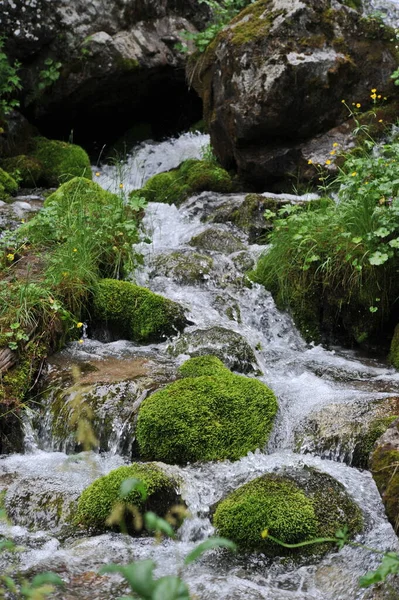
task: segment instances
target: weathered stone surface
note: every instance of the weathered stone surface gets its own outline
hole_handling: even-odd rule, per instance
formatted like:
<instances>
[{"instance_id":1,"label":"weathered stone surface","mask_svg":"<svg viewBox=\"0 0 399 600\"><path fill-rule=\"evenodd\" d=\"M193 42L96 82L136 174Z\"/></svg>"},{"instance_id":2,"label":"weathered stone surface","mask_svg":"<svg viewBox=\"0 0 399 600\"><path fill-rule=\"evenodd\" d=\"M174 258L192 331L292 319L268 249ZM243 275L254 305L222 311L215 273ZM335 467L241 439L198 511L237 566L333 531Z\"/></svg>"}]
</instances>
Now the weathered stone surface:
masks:
<instances>
[{"instance_id":1,"label":"weathered stone surface","mask_svg":"<svg viewBox=\"0 0 399 600\"><path fill-rule=\"evenodd\" d=\"M173 356L177 356L180 354L186 354L192 356L201 356L209 354L216 356L229 368L238 372L247 373L257 370L257 363L255 355L252 349L243 336L231 330L226 329L222 327L212 327L208 329L196 330L183 335L168 347L168 352Z\"/></svg>"},{"instance_id":2,"label":"weathered stone surface","mask_svg":"<svg viewBox=\"0 0 399 600\"><path fill-rule=\"evenodd\" d=\"M379 491L382 497L387 515L396 532L399 528L399 474L398 470L399 462L399 419L396 419L381 437L376 441L374 450L370 458L370 468Z\"/></svg>"},{"instance_id":3,"label":"weathered stone surface","mask_svg":"<svg viewBox=\"0 0 399 600\"><path fill-rule=\"evenodd\" d=\"M391 83L389 77L396 62L392 31L375 21L362 18L359 13L331 0L260 0L243 10L216 38L197 62L191 61L190 74L194 85L204 101L205 116L217 156L226 168L237 167L239 174L260 188L274 180L308 167L300 145L315 136L339 125L348 118L348 110L342 101L359 103L364 108L371 106L370 89L375 88L383 95L389 94Z\"/></svg>"},{"instance_id":4,"label":"weathered stone surface","mask_svg":"<svg viewBox=\"0 0 399 600\"><path fill-rule=\"evenodd\" d=\"M74 128L74 140L78 142L83 134L101 124L101 130L107 133L109 119L103 120L109 110L114 109L113 126L115 130L120 119L125 118L125 130L133 123L146 120L148 99L157 91L150 101L153 109L160 101L159 94L163 91L162 102L164 111L181 115L181 107L176 99L180 94L182 103L190 106L195 96L189 97L184 79L185 56L174 48L183 31L196 31L194 23L200 25L208 11L194 0L141 0L137 2L126 0L61 0L55 3L50 0L27 1L5 2L0 17L0 28L7 41L6 49L11 59L18 59L24 67L20 72L23 81L24 97L20 108L52 137L68 136ZM62 110L64 126L60 126L59 114ZM168 117L158 110L159 119ZM48 72L55 74L54 78L49 77ZM171 101L174 94L174 110Z\"/></svg>"}]
</instances>

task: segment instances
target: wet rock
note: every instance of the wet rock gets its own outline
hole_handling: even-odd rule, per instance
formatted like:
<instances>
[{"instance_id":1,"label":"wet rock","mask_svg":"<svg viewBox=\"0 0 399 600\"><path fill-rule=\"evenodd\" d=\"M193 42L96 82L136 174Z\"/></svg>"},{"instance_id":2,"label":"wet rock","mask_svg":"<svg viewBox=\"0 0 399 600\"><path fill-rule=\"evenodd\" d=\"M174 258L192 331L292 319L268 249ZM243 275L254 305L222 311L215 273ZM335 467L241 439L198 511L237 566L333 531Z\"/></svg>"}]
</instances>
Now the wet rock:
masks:
<instances>
[{"instance_id":1,"label":"wet rock","mask_svg":"<svg viewBox=\"0 0 399 600\"><path fill-rule=\"evenodd\" d=\"M382 498L388 518L397 533L399 529L399 524L398 520L399 508L399 419L396 419L380 438L376 441L374 450L370 458L370 469Z\"/></svg>"},{"instance_id":2,"label":"wet rock","mask_svg":"<svg viewBox=\"0 0 399 600\"><path fill-rule=\"evenodd\" d=\"M5 507L8 516L14 524L26 527L30 529L42 529L59 530L68 523L76 511L77 501L83 487L75 489L55 477L48 477L44 478L35 478L19 479L8 488L5 500Z\"/></svg>"},{"instance_id":3,"label":"wet rock","mask_svg":"<svg viewBox=\"0 0 399 600\"><path fill-rule=\"evenodd\" d=\"M215 228L210 228L195 236L190 240L189 244L201 250L221 252L221 253L230 254L244 250L245 247L241 240L230 232Z\"/></svg>"},{"instance_id":4,"label":"wet rock","mask_svg":"<svg viewBox=\"0 0 399 600\"><path fill-rule=\"evenodd\" d=\"M195 331L186 333L168 346L168 352L173 356L177 356L181 354L186 354L193 357L208 354L217 356L228 368L239 372L246 373L257 371L258 367L254 352L243 336L231 330L226 329L222 327L213 327L208 329L199 329Z\"/></svg>"},{"instance_id":5,"label":"wet rock","mask_svg":"<svg viewBox=\"0 0 399 600\"><path fill-rule=\"evenodd\" d=\"M369 456L375 442L399 414L399 407L398 398L387 398L386 400L364 401L347 404L332 404L319 411L310 414L306 421L296 433L296 450L301 453L313 453L327 459L336 460L360 468L368 468L369 462Z\"/></svg>"},{"instance_id":6,"label":"wet rock","mask_svg":"<svg viewBox=\"0 0 399 600\"><path fill-rule=\"evenodd\" d=\"M80 447L75 435L86 423L90 423L86 442L90 441L102 451L114 451L131 458L134 441L134 432L138 409L142 401L148 394L175 377L175 367L167 360L162 360L154 356L106 357L100 360L91 360L79 361L61 353L50 359L50 372L42 383L43 409L36 416L39 437L43 447L73 452ZM85 438L79 444L85 444ZM91 430L93 438L89 437Z\"/></svg>"},{"instance_id":7,"label":"wet rock","mask_svg":"<svg viewBox=\"0 0 399 600\"><path fill-rule=\"evenodd\" d=\"M155 257L151 264L150 277L163 276L170 278L178 283L185 285L193 285L201 283L209 279L209 275L213 267L213 261L211 257L191 250L178 250L167 254L163 254Z\"/></svg>"},{"instance_id":8,"label":"wet rock","mask_svg":"<svg viewBox=\"0 0 399 600\"><path fill-rule=\"evenodd\" d=\"M283 547L270 540L270 535L285 543L293 544L317 537L327 537L334 536L337 530L347 525L352 537L362 529L363 521L360 509L348 495L342 485L331 476L311 468L305 468L301 470L287 469L275 474L268 474L253 480L237 489L218 504L212 521L219 534L234 541L241 551L259 551L271 556L280 555L291 555L322 554L332 549L331 544L323 544L301 548L294 551Z\"/></svg>"},{"instance_id":9,"label":"wet rock","mask_svg":"<svg viewBox=\"0 0 399 600\"><path fill-rule=\"evenodd\" d=\"M343 123L348 117L348 111L341 100L354 101L365 107L370 106L370 89L375 87L383 95L389 96L392 84L388 78L396 65L393 29L383 26L376 20L362 18L361 14L331 0L296 0L289 3L285 0L259 0L246 8L221 31L200 58L189 65L189 74L194 86L203 99L205 117L216 154L225 168L236 167L242 178L261 189L266 185L309 167L299 145Z\"/></svg>"}]
</instances>

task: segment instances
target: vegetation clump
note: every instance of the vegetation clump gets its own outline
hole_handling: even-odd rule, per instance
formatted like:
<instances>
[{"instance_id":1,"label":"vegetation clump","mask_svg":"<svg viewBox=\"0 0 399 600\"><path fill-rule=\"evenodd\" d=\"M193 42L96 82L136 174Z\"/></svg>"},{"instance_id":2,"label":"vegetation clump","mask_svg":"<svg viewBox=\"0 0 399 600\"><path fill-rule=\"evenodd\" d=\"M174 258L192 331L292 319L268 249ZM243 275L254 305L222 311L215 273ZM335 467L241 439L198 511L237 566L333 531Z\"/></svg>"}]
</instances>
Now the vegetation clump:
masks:
<instances>
[{"instance_id":1,"label":"vegetation clump","mask_svg":"<svg viewBox=\"0 0 399 600\"><path fill-rule=\"evenodd\" d=\"M214 356L201 359L192 359L187 366L183 365L180 370L186 376L146 398L140 407L136 434L141 457L145 459L181 464L198 461L229 459L235 460L265 445L269 436L277 409L277 401L272 391L259 381L232 374ZM203 374L209 372L211 365L216 367L213 375Z\"/></svg>"},{"instance_id":2,"label":"vegetation clump","mask_svg":"<svg viewBox=\"0 0 399 600\"><path fill-rule=\"evenodd\" d=\"M120 335L125 336L129 339L140 342L157 341L168 335L171 335L184 328L186 321L183 308L178 304L146 289L129 282L110 279L104 279L99 282L94 291L93 304L94 318L110 326Z\"/></svg>"},{"instance_id":3,"label":"vegetation clump","mask_svg":"<svg viewBox=\"0 0 399 600\"><path fill-rule=\"evenodd\" d=\"M165 474L160 468L153 464L142 464L134 463L128 466L122 466L97 479L85 489L79 498L74 524L98 531L103 531L107 529L119 529L118 523L106 523L118 503L121 508L119 515L121 519L125 517L132 522L132 514L128 515L128 505L133 505L136 510L133 516L150 510L163 517L171 507L178 502L178 496L176 490L176 482ZM142 489L134 488L125 496L121 499L121 486L124 481L132 479L139 480L144 487L146 492L143 498ZM126 524L129 532L133 533L135 528Z\"/></svg>"},{"instance_id":4,"label":"vegetation clump","mask_svg":"<svg viewBox=\"0 0 399 600\"><path fill-rule=\"evenodd\" d=\"M321 554L332 547L324 545L309 546L294 551L278 545L270 539L269 535L285 543L292 544L299 543L317 537L333 537L339 528L348 525L352 536L362 530L362 516L359 508L347 495L342 485L328 475L312 469L304 469L298 473L288 469L280 474L266 474L240 487L218 504L214 515L213 522L219 534L227 537L235 542L241 551L259 551L269 555L308 553Z\"/></svg>"},{"instance_id":5,"label":"vegetation clump","mask_svg":"<svg viewBox=\"0 0 399 600\"><path fill-rule=\"evenodd\" d=\"M79 146L56 140L52 140L42 137L33 138L33 148L30 156L40 162L42 166L41 183L48 186L57 186L75 177L84 177L88 179L92 178L91 167L89 158L86 152Z\"/></svg>"},{"instance_id":6,"label":"vegetation clump","mask_svg":"<svg viewBox=\"0 0 399 600\"><path fill-rule=\"evenodd\" d=\"M3 169L9 173L22 187L33 187L37 186L42 176L43 167L40 161L30 156L24 155L18 155L3 160L1 164Z\"/></svg>"},{"instance_id":7,"label":"vegetation clump","mask_svg":"<svg viewBox=\"0 0 399 600\"><path fill-rule=\"evenodd\" d=\"M373 143L347 156L337 180L339 202L322 206L317 210L293 213L286 218L275 221L275 228L270 237L272 248L258 263L255 278L273 293L279 306L290 309L298 327L307 340L320 341L322 336L352 344L364 344L380 338L390 323L399 291L399 283L395 274L398 268L399 230L398 167L399 145L398 141L378 147L378 153L373 152Z\"/></svg>"},{"instance_id":8,"label":"vegetation clump","mask_svg":"<svg viewBox=\"0 0 399 600\"><path fill-rule=\"evenodd\" d=\"M229 192L233 191L233 182L231 177L228 172L211 161L205 161L190 159L182 163L178 168L168 172L155 175L148 180L144 186L139 192L148 202L160 202L179 205L187 198L191 195L202 191Z\"/></svg>"},{"instance_id":9,"label":"vegetation clump","mask_svg":"<svg viewBox=\"0 0 399 600\"><path fill-rule=\"evenodd\" d=\"M11 175L1 168L0 169L0 200L4 201L8 200L10 196L16 193L18 189L18 185L14 178Z\"/></svg>"}]
</instances>

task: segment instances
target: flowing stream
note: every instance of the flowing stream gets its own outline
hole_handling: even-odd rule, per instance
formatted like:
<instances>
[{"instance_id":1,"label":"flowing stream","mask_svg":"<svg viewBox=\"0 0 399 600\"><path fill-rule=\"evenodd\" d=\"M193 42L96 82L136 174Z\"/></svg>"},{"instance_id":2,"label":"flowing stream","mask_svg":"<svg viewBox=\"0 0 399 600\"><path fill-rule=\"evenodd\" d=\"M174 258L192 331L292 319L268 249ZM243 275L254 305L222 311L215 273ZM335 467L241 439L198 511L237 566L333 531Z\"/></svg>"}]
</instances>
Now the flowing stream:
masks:
<instances>
[{"instance_id":1,"label":"flowing stream","mask_svg":"<svg viewBox=\"0 0 399 600\"><path fill-rule=\"evenodd\" d=\"M76 538L48 522L34 495L45 492L61 495L65 503L74 498L95 478L129 461L129 452L117 445L126 423L113 421L113 442L104 453L72 454L67 444L63 446L49 434L52 419L49 403L28 412L25 425L26 454L0 458L0 486L9 488L18 525L0 524L0 534L8 536L24 549L16 555L0 554L0 569L13 565L26 574L47 569L58 571L68 583L68 595L61 591L55 598L116 599L125 589L119 578L100 577L95 573L102 564L152 557L156 561L158 576L178 572L188 551L214 531L209 518L210 507L228 492L260 475L287 466L312 466L331 475L342 483L364 512L365 530L356 540L379 550L399 549L398 540L386 518L381 500L370 473L350 467L347 449L342 453L338 442L329 459L305 452L313 448L298 444L298 435L312 413L332 406L337 416L342 411L399 395L399 373L373 359L362 359L350 352L338 348L330 350L304 342L288 315L277 310L270 294L258 285L248 287L243 273L266 247L249 245L243 232L230 224L206 222L218 207L238 205L245 197L236 194L224 195L206 192L187 201L179 208L155 203L148 206L144 226L153 243L143 244L137 249L144 255L144 265L136 277L137 282L182 304L191 323L184 335L216 327L240 334L253 350L254 360L247 361L248 370L273 389L279 401L279 414L268 446L237 461L166 467L181 480L181 492L191 514L180 529L178 542L166 541L156 545L151 538L134 539L118 534L106 534L89 538ZM363 549L347 546L338 553L331 553L316 564L300 564L270 559L256 554L244 558L211 551L183 573L192 593L203 600L261 600L339 600L373 598L372 592L357 588L357 578L378 564L378 556ZM57 371L57 359L64 363L93 361L100 367L111 360L128 362L132 357L150 359L162 365L166 375L189 356L182 354L173 359L167 348L178 343L179 338L144 347L122 340L107 343L86 337L83 344L72 342L53 362L51 369ZM159 257L190 256L196 251L189 243L192 237L214 227L221 237L227 233L235 236L240 249L229 253L199 250L211 263L211 268L204 268L199 282L185 281L180 266L166 272L159 268ZM148 176L180 161L181 157L198 156L206 138L195 134L165 143L141 145L140 173L130 173L129 180L133 189L144 170ZM105 187L113 172L109 169L98 178ZM29 505L34 513L33 521L28 518ZM24 501L19 511L18 502L22 496ZM146 151L152 166L145 162ZM137 397L143 390L134 389Z\"/></svg>"}]
</instances>

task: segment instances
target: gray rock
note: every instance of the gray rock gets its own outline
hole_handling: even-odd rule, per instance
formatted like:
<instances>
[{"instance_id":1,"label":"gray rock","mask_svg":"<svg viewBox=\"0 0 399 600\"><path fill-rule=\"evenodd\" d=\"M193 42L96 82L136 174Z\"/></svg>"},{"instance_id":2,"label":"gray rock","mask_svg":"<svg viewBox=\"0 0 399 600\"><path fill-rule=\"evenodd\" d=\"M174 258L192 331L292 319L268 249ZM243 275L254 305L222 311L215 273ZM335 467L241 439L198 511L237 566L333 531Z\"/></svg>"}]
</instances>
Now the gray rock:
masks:
<instances>
[{"instance_id":1,"label":"gray rock","mask_svg":"<svg viewBox=\"0 0 399 600\"><path fill-rule=\"evenodd\" d=\"M214 251L229 254L241 251L245 249L245 247L241 240L235 236L230 232L215 228L210 228L195 236L190 240L189 244L197 248L209 251Z\"/></svg>"},{"instance_id":2,"label":"gray rock","mask_svg":"<svg viewBox=\"0 0 399 600\"><path fill-rule=\"evenodd\" d=\"M348 110L341 100L359 103L364 107L370 107L370 89L375 87L383 95L389 95L393 87L389 77L396 65L393 30L380 25L377 20L366 20L357 12L331 0L261 0L248 6L224 28L197 63L190 63L188 67L194 86L203 99L205 116L210 131L212 144L219 159L225 168L237 167L240 176L263 189L265 185L307 168L307 149L302 152L301 144L343 123L348 117Z\"/></svg>"},{"instance_id":3,"label":"gray rock","mask_svg":"<svg viewBox=\"0 0 399 600\"><path fill-rule=\"evenodd\" d=\"M151 267L150 276L153 278L157 276L165 276L179 283L186 285L193 285L198 284L207 280L213 267L213 261L211 257L199 253L192 250L187 251L179 250L170 253L157 256L153 261Z\"/></svg>"},{"instance_id":4,"label":"gray rock","mask_svg":"<svg viewBox=\"0 0 399 600\"><path fill-rule=\"evenodd\" d=\"M186 354L192 357L210 354L218 357L226 366L232 370L244 373L258 371L258 367L255 355L252 349L243 336L231 330L226 329L222 327L213 327L208 329L198 330L184 334L170 345L169 344L168 351L172 356L177 356L181 354Z\"/></svg>"}]
</instances>

